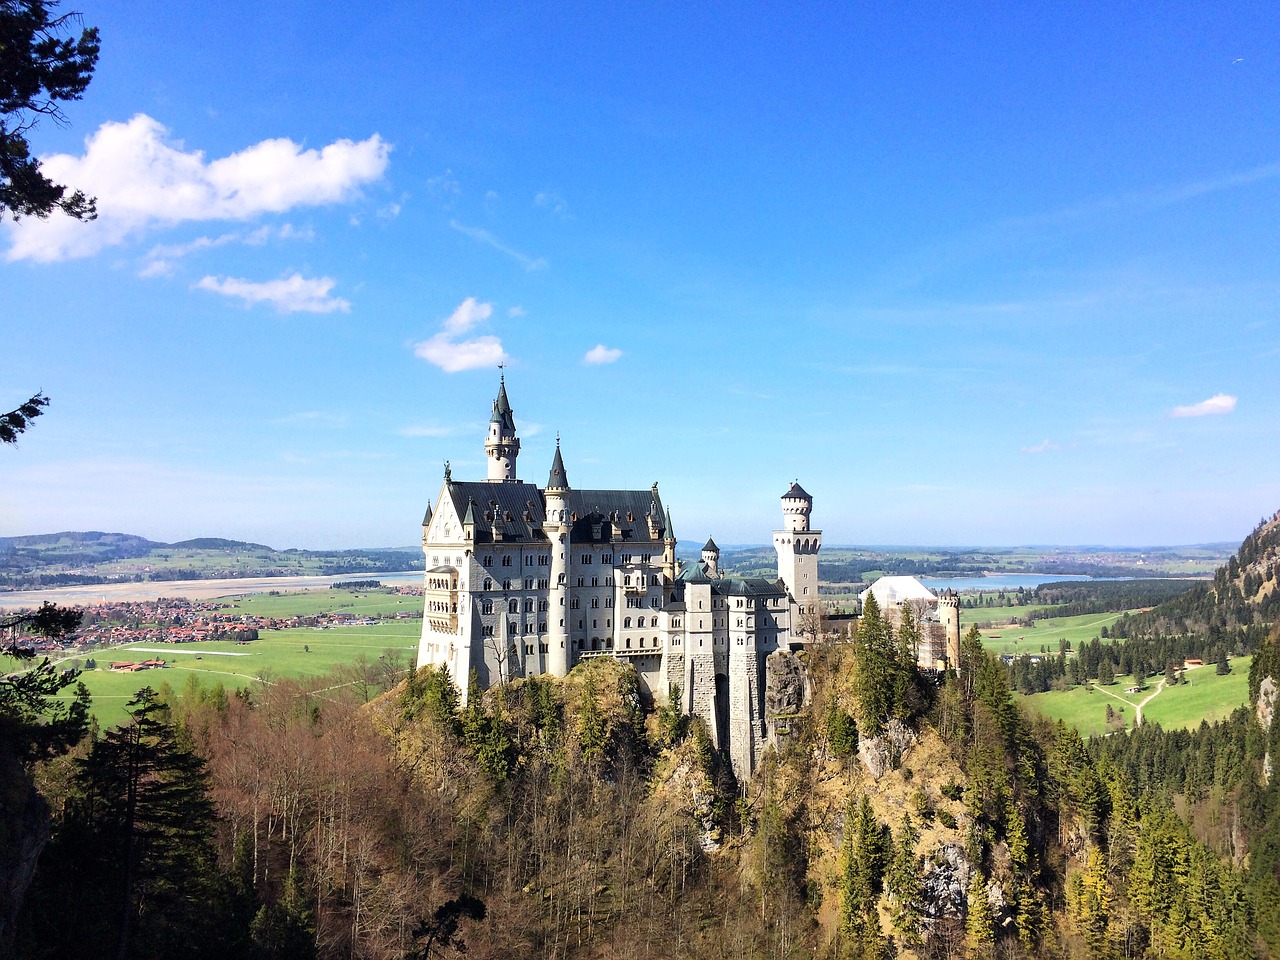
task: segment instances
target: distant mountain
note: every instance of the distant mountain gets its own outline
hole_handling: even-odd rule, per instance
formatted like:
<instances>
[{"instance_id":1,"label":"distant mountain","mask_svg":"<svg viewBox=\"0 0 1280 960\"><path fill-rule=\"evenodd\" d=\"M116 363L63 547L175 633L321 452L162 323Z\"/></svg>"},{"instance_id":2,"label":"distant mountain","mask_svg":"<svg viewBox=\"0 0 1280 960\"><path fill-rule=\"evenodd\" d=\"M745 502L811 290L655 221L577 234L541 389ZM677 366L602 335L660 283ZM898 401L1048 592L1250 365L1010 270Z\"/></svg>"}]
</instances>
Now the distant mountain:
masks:
<instances>
[{"instance_id":1,"label":"distant mountain","mask_svg":"<svg viewBox=\"0 0 1280 960\"><path fill-rule=\"evenodd\" d=\"M0 538L0 590L37 589L45 587L148 580L201 579L256 576L359 575L421 569L423 558L417 547L320 551L299 549L277 550L264 544L210 537L165 543L123 533L65 531L49 534Z\"/></svg>"}]
</instances>

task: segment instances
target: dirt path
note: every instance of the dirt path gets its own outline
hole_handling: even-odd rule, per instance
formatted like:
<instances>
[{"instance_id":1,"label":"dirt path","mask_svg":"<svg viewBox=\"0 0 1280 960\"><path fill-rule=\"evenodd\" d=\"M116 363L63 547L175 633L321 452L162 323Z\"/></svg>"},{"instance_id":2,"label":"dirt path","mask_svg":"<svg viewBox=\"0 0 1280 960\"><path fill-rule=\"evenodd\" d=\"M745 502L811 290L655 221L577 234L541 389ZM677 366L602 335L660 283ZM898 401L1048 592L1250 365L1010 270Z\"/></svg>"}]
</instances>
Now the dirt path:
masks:
<instances>
[{"instance_id":1,"label":"dirt path","mask_svg":"<svg viewBox=\"0 0 1280 960\"><path fill-rule=\"evenodd\" d=\"M1161 678L1155 690L1143 700L1135 704L1131 701L1102 687L1095 683L1094 688L1105 694L1123 703L1127 706L1133 706L1135 710L1135 728L1142 725L1142 710L1146 705L1163 691L1165 684L1165 678Z\"/></svg>"}]
</instances>

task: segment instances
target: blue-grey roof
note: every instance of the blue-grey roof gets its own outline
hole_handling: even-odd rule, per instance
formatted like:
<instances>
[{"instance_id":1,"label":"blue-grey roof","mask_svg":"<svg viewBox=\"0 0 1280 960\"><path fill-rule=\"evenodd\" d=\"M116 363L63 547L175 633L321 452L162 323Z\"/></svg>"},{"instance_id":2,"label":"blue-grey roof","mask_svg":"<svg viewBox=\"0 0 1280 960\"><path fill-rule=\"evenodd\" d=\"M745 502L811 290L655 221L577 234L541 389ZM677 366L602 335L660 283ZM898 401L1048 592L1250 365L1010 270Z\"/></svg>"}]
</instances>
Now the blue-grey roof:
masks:
<instances>
[{"instance_id":1,"label":"blue-grey roof","mask_svg":"<svg viewBox=\"0 0 1280 960\"><path fill-rule=\"evenodd\" d=\"M712 552L719 553L719 549L712 538L709 538L705 545L702 547L703 552L711 551Z\"/></svg>"},{"instance_id":2,"label":"blue-grey roof","mask_svg":"<svg viewBox=\"0 0 1280 960\"><path fill-rule=\"evenodd\" d=\"M505 389L505 380L503 376L500 380L500 387L498 395L493 404L493 411L490 422L496 422L514 433L515 428L512 410Z\"/></svg>"},{"instance_id":3,"label":"blue-grey roof","mask_svg":"<svg viewBox=\"0 0 1280 960\"><path fill-rule=\"evenodd\" d=\"M797 482L793 482L787 492L783 495L782 499L800 499L808 501L812 504L812 497Z\"/></svg>"},{"instance_id":4,"label":"blue-grey roof","mask_svg":"<svg viewBox=\"0 0 1280 960\"><path fill-rule=\"evenodd\" d=\"M568 489L569 485L558 441L556 448L547 484L547 488L553 488Z\"/></svg>"},{"instance_id":5,"label":"blue-grey roof","mask_svg":"<svg viewBox=\"0 0 1280 960\"><path fill-rule=\"evenodd\" d=\"M785 587L780 581L763 578L752 578L726 577L713 582L713 592L721 595L736 596L769 597L781 597L786 595Z\"/></svg>"}]
</instances>

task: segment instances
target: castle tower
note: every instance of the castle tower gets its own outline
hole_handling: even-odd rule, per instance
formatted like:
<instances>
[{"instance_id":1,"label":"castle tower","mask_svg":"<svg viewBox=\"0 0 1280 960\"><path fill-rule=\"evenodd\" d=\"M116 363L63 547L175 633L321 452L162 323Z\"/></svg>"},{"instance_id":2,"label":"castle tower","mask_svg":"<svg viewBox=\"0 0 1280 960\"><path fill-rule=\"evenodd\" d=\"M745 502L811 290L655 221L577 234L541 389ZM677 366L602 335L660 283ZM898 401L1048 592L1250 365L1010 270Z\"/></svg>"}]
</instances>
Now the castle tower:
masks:
<instances>
[{"instance_id":1,"label":"castle tower","mask_svg":"<svg viewBox=\"0 0 1280 960\"><path fill-rule=\"evenodd\" d=\"M663 572L668 579L674 579L677 571L675 551L677 542L674 532L669 506L665 511L664 522L665 526L663 540L664 547L663 554Z\"/></svg>"},{"instance_id":2,"label":"castle tower","mask_svg":"<svg viewBox=\"0 0 1280 960\"><path fill-rule=\"evenodd\" d=\"M549 609L547 627L547 671L556 677L563 677L568 673L570 666L567 620L568 614L568 586L567 561L569 548L570 518L568 503L570 489L557 437L556 449L545 491L545 516L544 527L550 550Z\"/></svg>"},{"instance_id":3,"label":"castle tower","mask_svg":"<svg viewBox=\"0 0 1280 960\"><path fill-rule=\"evenodd\" d=\"M958 669L961 632L960 627L959 597L954 590L947 589L938 596L938 613L944 627L945 641L945 655L948 668Z\"/></svg>"},{"instance_id":4,"label":"castle tower","mask_svg":"<svg viewBox=\"0 0 1280 960\"><path fill-rule=\"evenodd\" d=\"M819 609L818 590L818 555L821 545L822 530L810 529L812 498L796 481L781 498L784 523L782 529L773 532L773 540L778 559L778 572L792 599L791 628L794 636L813 631Z\"/></svg>"},{"instance_id":5,"label":"castle tower","mask_svg":"<svg viewBox=\"0 0 1280 960\"><path fill-rule=\"evenodd\" d=\"M488 468L487 480L491 482L513 481L517 480L516 465L520 444L516 431L512 410L506 394L504 376L500 376L500 387L498 395L493 404L493 411L485 444L485 451Z\"/></svg>"},{"instance_id":6,"label":"castle tower","mask_svg":"<svg viewBox=\"0 0 1280 960\"><path fill-rule=\"evenodd\" d=\"M720 551L713 539L709 538L702 550L701 555L701 559L706 568L706 575L711 579L719 579L720 575L718 567L718 563Z\"/></svg>"}]
</instances>

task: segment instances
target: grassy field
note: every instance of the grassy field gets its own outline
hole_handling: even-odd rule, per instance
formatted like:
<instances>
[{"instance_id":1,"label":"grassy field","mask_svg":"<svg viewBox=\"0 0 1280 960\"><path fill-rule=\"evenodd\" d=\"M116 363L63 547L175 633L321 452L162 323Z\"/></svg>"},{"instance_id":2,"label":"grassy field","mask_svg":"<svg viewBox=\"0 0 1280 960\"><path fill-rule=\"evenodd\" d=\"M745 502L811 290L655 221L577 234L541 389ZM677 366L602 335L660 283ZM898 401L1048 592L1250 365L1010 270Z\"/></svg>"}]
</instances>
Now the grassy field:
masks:
<instances>
[{"instance_id":1,"label":"grassy field","mask_svg":"<svg viewBox=\"0 0 1280 960\"><path fill-rule=\"evenodd\" d=\"M1234 658L1230 675L1217 676L1212 665L1187 671L1188 683L1166 687L1143 707L1144 722L1157 722L1166 729L1192 729L1203 720L1210 722L1226 718L1238 707L1248 702L1248 675L1252 658ZM1125 694L1125 690L1133 685L1132 677L1119 677L1114 685L1103 687L1093 684L1089 689L1079 687L1018 698L1024 705L1033 711L1054 720L1061 720L1074 727L1085 737L1106 733L1106 705L1123 714L1125 728L1131 728L1136 714L1136 704L1155 694L1159 678L1147 678L1149 689L1137 694Z\"/></svg>"},{"instance_id":2,"label":"grassy field","mask_svg":"<svg viewBox=\"0 0 1280 960\"><path fill-rule=\"evenodd\" d=\"M1056 655L1061 640L1066 639L1074 650L1099 635L1101 628L1113 624L1122 616L1122 612L1034 620L1035 627L1025 627L1017 625L982 630L984 648L998 654L1036 654L1045 651ZM973 616L977 611L961 610L961 632L967 631L969 624L986 620L986 616Z\"/></svg>"},{"instance_id":3,"label":"grassy field","mask_svg":"<svg viewBox=\"0 0 1280 960\"><path fill-rule=\"evenodd\" d=\"M391 651L409 665L415 656L422 623L420 619L382 621L372 625L262 630L259 640L242 645L225 640L178 644L140 643L96 651L93 655L100 667L80 675L93 696L93 712L103 727L115 725L126 719L125 705L144 685L158 688L164 683L181 692L193 675L208 689L220 682L228 692L265 679L324 675L337 667L352 664L361 653L371 661ZM350 611L361 615L416 608L421 599L378 592L320 591L239 597L228 600L245 611L267 616L305 615L326 611ZM162 659L168 663L164 668L125 674L109 671L110 661ZM0 655L0 671L8 672L27 666ZM70 689L61 696L71 697Z\"/></svg>"}]
</instances>

